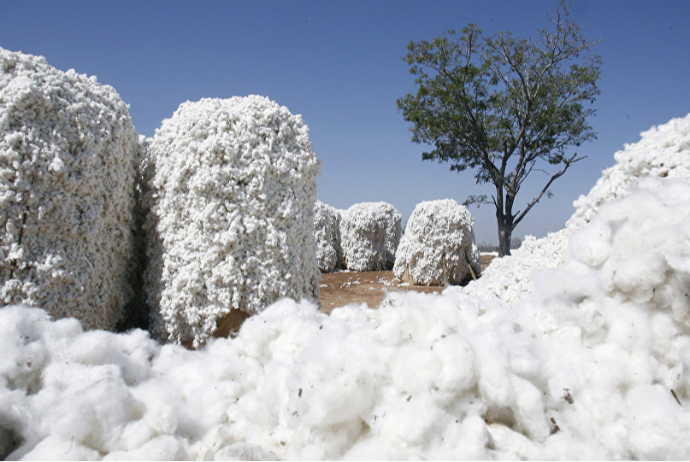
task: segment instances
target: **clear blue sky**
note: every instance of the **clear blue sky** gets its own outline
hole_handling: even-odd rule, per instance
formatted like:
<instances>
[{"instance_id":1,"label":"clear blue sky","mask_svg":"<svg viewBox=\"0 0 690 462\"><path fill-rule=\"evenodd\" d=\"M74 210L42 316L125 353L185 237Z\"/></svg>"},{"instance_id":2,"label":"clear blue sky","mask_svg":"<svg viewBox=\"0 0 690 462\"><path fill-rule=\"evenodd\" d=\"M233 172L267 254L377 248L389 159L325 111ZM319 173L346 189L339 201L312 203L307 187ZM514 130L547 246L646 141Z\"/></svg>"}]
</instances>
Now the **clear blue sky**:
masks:
<instances>
[{"instance_id":1,"label":"clear blue sky","mask_svg":"<svg viewBox=\"0 0 690 462\"><path fill-rule=\"evenodd\" d=\"M546 15L554 11L558 2L549 0L515 1L245 1L1 1L0 47L46 57L51 66L97 76L100 82L114 86L128 105L137 130L148 136L186 100L263 94L301 115L308 124L313 146L324 167L318 182L318 198L340 209L362 201L389 201L402 212L404 222L419 201L448 198L464 201L468 195L492 191L476 187L471 175L452 173L446 165L421 161L423 147L410 142L409 126L397 110L396 99L416 89L403 59L408 41L430 39L451 28L459 30L471 21L489 35L498 30L509 30L523 38L548 25ZM690 113L690 1L575 1L570 12L587 37L602 40L596 50L605 60L593 124L599 139L579 148L587 157L553 185L554 198L542 201L517 228L514 235L534 234L539 237L561 228L573 210L571 201L590 190L603 169L613 164L613 154L627 143L638 142L640 131ZM476 220L476 240L492 244L497 241L493 207L471 208ZM516 203L519 209L533 197L521 196Z\"/></svg>"}]
</instances>

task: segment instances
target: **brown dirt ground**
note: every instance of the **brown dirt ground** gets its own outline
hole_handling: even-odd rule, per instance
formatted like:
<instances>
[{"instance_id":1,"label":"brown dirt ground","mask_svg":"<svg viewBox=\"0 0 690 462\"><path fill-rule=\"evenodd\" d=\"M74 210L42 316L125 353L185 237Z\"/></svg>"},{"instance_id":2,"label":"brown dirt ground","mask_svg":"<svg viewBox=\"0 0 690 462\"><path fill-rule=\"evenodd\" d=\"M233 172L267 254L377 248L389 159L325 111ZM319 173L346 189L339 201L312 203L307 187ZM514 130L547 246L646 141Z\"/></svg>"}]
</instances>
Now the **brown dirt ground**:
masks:
<instances>
[{"instance_id":1,"label":"brown dirt ground","mask_svg":"<svg viewBox=\"0 0 690 462\"><path fill-rule=\"evenodd\" d=\"M387 292L400 291L412 291L430 293L440 293L445 287L432 287L407 285L401 286L399 281L394 275L392 271L364 272L354 272L343 271L339 272L322 274L322 280L320 284L320 290L321 312L330 313L333 309L350 304L358 304L365 303L371 308L377 308L385 297ZM241 311L233 310L227 315L218 321L213 337L226 337L235 335L248 315ZM482 256L482 273L494 257L487 256Z\"/></svg>"},{"instance_id":2,"label":"brown dirt ground","mask_svg":"<svg viewBox=\"0 0 690 462\"><path fill-rule=\"evenodd\" d=\"M440 293L445 287L435 287L400 285L400 282L391 271L357 272L340 271L342 272L327 273L323 274L320 284L321 312L330 313L333 309L350 304L366 303L371 308L376 308L383 301L387 292L400 291L412 291L428 293ZM494 257L482 256L482 273Z\"/></svg>"}]
</instances>

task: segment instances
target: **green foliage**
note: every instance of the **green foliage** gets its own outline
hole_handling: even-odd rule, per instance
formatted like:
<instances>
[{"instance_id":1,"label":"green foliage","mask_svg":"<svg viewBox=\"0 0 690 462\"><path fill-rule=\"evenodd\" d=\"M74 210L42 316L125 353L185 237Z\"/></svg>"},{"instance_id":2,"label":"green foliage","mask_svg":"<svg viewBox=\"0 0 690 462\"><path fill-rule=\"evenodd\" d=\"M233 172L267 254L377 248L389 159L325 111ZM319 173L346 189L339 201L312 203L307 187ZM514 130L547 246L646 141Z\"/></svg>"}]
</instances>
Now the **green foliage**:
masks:
<instances>
[{"instance_id":1,"label":"green foliage","mask_svg":"<svg viewBox=\"0 0 690 462\"><path fill-rule=\"evenodd\" d=\"M496 193L489 202L486 196L470 196L468 203L494 203L499 213L499 235L501 227L508 231L508 244L513 229L548 190L551 184L573 164L585 157L569 153L568 148L596 138L587 120L595 111L585 103L592 104L600 93L596 84L601 72L601 57L588 53L596 43L583 39L578 26L569 19L567 4L561 3L552 22L555 30L539 30L537 39L516 39L508 32L500 32L492 37L485 37L476 25L468 24L459 35L451 30L431 41L410 42L405 59L419 89L396 101L406 121L412 122L412 142L433 145L433 150L423 153L422 159L449 163L452 171L473 170L477 184L490 183L496 186ZM515 197L526 178L535 169L546 173L549 178L540 194L529 202L523 212L512 213Z\"/></svg>"}]
</instances>

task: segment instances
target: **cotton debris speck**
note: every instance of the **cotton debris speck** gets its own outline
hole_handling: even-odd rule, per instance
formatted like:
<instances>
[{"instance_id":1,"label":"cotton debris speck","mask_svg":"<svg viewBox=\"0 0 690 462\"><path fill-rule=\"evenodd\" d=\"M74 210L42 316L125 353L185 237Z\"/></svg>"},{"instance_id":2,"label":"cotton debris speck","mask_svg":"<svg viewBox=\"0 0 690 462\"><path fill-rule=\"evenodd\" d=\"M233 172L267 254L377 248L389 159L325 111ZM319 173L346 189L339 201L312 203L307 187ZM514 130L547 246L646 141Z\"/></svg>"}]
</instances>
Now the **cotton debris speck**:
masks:
<instances>
[{"instance_id":1,"label":"cotton debris speck","mask_svg":"<svg viewBox=\"0 0 690 462\"><path fill-rule=\"evenodd\" d=\"M317 199L314 209L314 235L317 246L317 258L319 269L323 272L331 272L343 266L343 257L340 228L341 216L338 210L318 200Z\"/></svg>"},{"instance_id":2,"label":"cotton debris speck","mask_svg":"<svg viewBox=\"0 0 690 462\"><path fill-rule=\"evenodd\" d=\"M401 221L403 216L393 205L383 202L365 202L352 205L341 217L341 230L342 246L345 264L348 269L355 271L374 271L392 269L395 261L396 252L402 232Z\"/></svg>"},{"instance_id":3,"label":"cotton debris speck","mask_svg":"<svg viewBox=\"0 0 690 462\"><path fill-rule=\"evenodd\" d=\"M409 219L397 250L393 272L402 281L422 285L436 285L459 284L470 277L469 265L477 275L481 269L480 253L474 244L474 220L467 208L458 204L454 199L427 201L417 204Z\"/></svg>"},{"instance_id":4,"label":"cotton debris speck","mask_svg":"<svg viewBox=\"0 0 690 462\"><path fill-rule=\"evenodd\" d=\"M77 317L85 328L113 329L123 316L125 306L131 296L129 281L133 247L132 235L135 180L141 148L126 105L112 87L99 84L95 78L79 74L72 70L65 73L50 66L44 58L0 49L0 281L0 305L21 303L41 307L56 317Z\"/></svg>"},{"instance_id":5,"label":"cotton debris speck","mask_svg":"<svg viewBox=\"0 0 690 462\"><path fill-rule=\"evenodd\" d=\"M260 95L227 99L207 99L184 103L156 132L148 152L149 182L146 203L150 210L147 228L149 235L149 266L146 277L146 291L153 314L154 331L158 336L181 342L203 343L216 328L216 321L234 309L254 315L281 298L318 300L320 274L316 259L316 246L313 234L313 209L316 198L316 177L320 171L320 163L312 150L307 127L299 116L292 115L288 109Z\"/></svg>"}]
</instances>

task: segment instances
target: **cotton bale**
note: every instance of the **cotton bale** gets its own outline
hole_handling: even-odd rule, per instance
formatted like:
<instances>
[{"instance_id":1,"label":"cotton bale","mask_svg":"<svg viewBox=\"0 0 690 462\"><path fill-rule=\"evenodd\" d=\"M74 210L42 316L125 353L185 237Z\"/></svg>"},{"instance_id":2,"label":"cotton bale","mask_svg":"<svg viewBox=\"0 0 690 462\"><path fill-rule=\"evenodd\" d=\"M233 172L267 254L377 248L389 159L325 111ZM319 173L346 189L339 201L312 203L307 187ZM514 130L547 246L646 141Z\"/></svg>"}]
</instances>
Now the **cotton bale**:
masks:
<instances>
[{"instance_id":1,"label":"cotton bale","mask_svg":"<svg viewBox=\"0 0 690 462\"><path fill-rule=\"evenodd\" d=\"M383 202L364 202L352 206L342 215L341 224L341 232L344 261L347 268L354 271L375 271L392 269L396 258L396 252L402 232L401 223L402 215L393 205Z\"/></svg>"},{"instance_id":2,"label":"cotton bale","mask_svg":"<svg viewBox=\"0 0 690 462\"><path fill-rule=\"evenodd\" d=\"M63 72L50 66L45 58L0 49L0 231L0 302L3 306L19 303L43 308L55 318L75 317L87 328L114 329L124 315L124 308L132 295L129 283L133 244L132 232L135 183L141 148L126 105L112 87L99 84L96 78L78 74L73 70Z\"/></svg>"},{"instance_id":3,"label":"cotton bale","mask_svg":"<svg viewBox=\"0 0 690 462\"><path fill-rule=\"evenodd\" d=\"M317 246L317 259L320 271L327 273L331 272L338 268L342 267L343 259L340 230L340 224L341 218L338 210L322 202L317 200L315 204L314 213L314 235Z\"/></svg>"},{"instance_id":4,"label":"cotton bale","mask_svg":"<svg viewBox=\"0 0 690 462\"><path fill-rule=\"evenodd\" d=\"M170 119L165 120L150 145L148 163L146 203L151 211L146 226L150 239L148 249L149 263L145 278L147 298L152 311L152 330L157 336L178 342L200 345L222 325L224 317L237 318L238 311L248 315L258 313L271 303L283 298L319 300L318 283L320 279L313 230L314 205L316 198L316 177L320 171L320 164L312 149L307 127L299 115L292 115L287 108L261 96L248 96L183 103Z\"/></svg>"},{"instance_id":5,"label":"cotton bale","mask_svg":"<svg viewBox=\"0 0 690 462\"><path fill-rule=\"evenodd\" d=\"M427 201L417 204L409 219L396 256L394 275L404 282L420 285L430 285L437 286L451 284L459 284L480 272L481 268L480 254L474 243L474 220L468 209L450 198L445 200Z\"/></svg>"}]
</instances>

